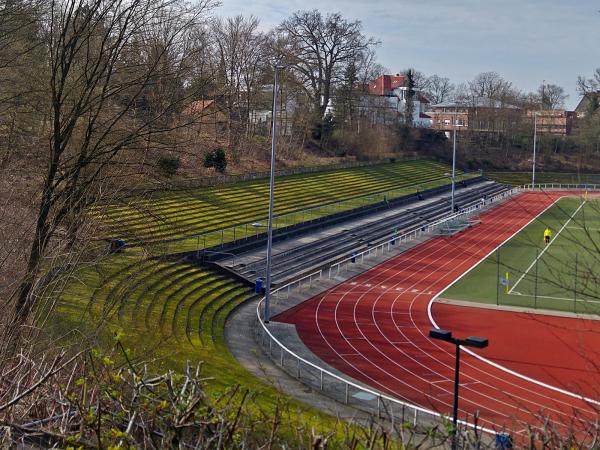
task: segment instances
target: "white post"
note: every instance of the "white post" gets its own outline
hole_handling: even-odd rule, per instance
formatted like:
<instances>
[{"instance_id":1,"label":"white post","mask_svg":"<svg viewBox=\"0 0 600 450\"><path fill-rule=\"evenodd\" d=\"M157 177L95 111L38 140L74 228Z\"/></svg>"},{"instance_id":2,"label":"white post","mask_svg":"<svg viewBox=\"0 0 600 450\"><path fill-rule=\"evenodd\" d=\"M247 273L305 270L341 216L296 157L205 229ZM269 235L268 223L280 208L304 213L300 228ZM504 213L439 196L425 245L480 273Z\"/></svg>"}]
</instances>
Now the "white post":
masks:
<instances>
[{"instance_id":1,"label":"white post","mask_svg":"<svg viewBox=\"0 0 600 450\"><path fill-rule=\"evenodd\" d=\"M453 148L452 171L452 177L451 200L451 214L454 213L454 208L455 186L455 173L456 151L456 144L457 122L457 115L455 114L454 132L453 139Z\"/></svg>"},{"instance_id":2,"label":"white post","mask_svg":"<svg viewBox=\"0 0 600 450\"><path fill-rule=\"evenodd\" d=\"M271 278L272 252L272 241L274 194L275 162L275 156L277 132L277 108L278 86L278 74L279 66L275 65L274 70L273 108L272 113L272 139L270 177L269 200L268 226L267 243L266 275L265 286L264 321L267 324L270 319L270 300Z\"/></svg>"},{"instance_id":3,"label":"white post","mask_svg":"<svg viewBox=\"0 0 600 450\"><path fill-rule=\"evenodd\" d=\"M533 153L532 174L532 189L536 188L535 187L535 174L536 152L537 130L537 112L534 112L534 134L533 149Z\"/></svg>"}]
</instances>

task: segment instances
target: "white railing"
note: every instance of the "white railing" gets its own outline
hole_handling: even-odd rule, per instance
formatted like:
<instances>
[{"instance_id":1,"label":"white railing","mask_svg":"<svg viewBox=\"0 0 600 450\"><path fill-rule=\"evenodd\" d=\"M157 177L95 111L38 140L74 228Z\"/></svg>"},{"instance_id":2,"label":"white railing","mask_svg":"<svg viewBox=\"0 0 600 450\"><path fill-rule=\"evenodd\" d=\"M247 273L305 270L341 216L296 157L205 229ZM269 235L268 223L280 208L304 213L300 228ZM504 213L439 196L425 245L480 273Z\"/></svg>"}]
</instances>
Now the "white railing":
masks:
<instances>
[{"instance_id":1,"label":"white railing","mask_svg":"<svg viewBox=\"0 0 600 450\"><path fill-rule=\"evenodd\" d=\"M526 184L519 187L522 191L541 190L591 190L593 191L600 190L600 185L596 184L589 184L585 183L573 184L549 183L536 183L533 187L532 184Z\"/></svg>"},{"instance_id":2,"label":"white railing","mask_svg":"<svg viewBox=\"0 0 600 450\"><path fill-rule=\"evenodd\" d=\"M260 326L256 327L257 340L275 363L304 383L317 389L338 401L365 409L393 422L399 420L403 423L411 422L415 425L429 421L438 422L446 417L442 414L398 399L351 381L316 364L300 356L276 338L262 318L261 313L264 298L257 304L256 319ZM351 252L351 256L332 264L327 268L319 270L271 291L272 298L278 298L283 291L288 299L292 288L311 287L326 275L328 279L336 276L345 266L364 261L364 258L391 250L396 246L410 242L458 218L468 218L481 209L482 204L477 204L412 231L398 236L394 236L374 247L361 251ZM551 189L562 190L575 189L600 190L600 185L562 184L536 184L534 188L530 185L519 186L496 195L486 200L486 205L502 200L523 191ZM462 427L493 434L498 431L488 428L477 426L467 420L458 420Z\"/></svg>"},{"instance_id":3,"label":"white railing","mask_svg":"<svg viewBox=\"0 0 600 450\"><path fill-rule=\"evenodd\" d=\"M406 402L353 382L298 355L273 335L263 320L261 311L264 298L258 302L256 320L262 325L256 328L257 340L263 349L276 364L302 382L319 390L330 397L347 405L358 407L372 413L376 413L379 418L383 418L392 422L411 423L415 426L419 424L437 423L443 420L446 416L435 411ZM322 276L324 271L318 271L290 284L300 286L308 284L312 286L316 275ZM461 427L474 428L474 424L465 420L458 420ZM478 431L494 434L496 431L488 428L477 426ZM288 289L288 284L272 291L272 295L276 296L279 291Z\"/></svg>"}]
</instances>

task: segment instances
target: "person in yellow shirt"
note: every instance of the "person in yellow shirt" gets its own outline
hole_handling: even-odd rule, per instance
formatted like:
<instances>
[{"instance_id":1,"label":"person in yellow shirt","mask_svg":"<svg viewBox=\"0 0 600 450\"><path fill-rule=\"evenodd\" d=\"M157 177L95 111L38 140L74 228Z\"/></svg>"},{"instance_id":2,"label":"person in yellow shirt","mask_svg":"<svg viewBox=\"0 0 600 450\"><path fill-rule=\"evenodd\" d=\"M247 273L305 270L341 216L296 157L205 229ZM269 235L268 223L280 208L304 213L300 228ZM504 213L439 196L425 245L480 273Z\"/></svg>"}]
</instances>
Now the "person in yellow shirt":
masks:
<instances>
[{"instance_id":1,"label":"person in yellow shirt","mask_svg":"<svg viewBox=\"0 0 600 450\"><path fill-rule=\"evenodd\" d=\"M550 228L548 227L547 227L544 232L544 240L545 244L549 244L551 240L552 236L552 232Z\"/></svg>"}]
</instances>

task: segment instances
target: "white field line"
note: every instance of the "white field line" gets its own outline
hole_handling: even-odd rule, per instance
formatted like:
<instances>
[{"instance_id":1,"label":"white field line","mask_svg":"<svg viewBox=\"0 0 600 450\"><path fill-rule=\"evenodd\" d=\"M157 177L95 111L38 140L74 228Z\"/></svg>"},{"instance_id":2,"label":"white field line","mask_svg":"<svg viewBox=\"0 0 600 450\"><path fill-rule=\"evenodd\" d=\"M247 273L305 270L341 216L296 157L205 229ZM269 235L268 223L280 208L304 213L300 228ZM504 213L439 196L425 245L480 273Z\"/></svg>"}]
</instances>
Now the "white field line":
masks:
<instances>
[{"instance_id":1,"label":"white field line","mask_svg":"<svg viewBox=\"0 0 600 450\"><path fill-rule=\"evenodd\" d=\"M555 296L551 296L537 295L538 298L541 298L555 300L560 300L572 302L574 301L574 298L559 297ZM582 297L578 297L576 301L578 302L589 303L600 303L600 301L598 300L587 299ZM514 292L514 293L508 295L521 296L530 297L534 297L534 295L532 294L523 294L518 292Z\"/></svg>"},{"instance_id":2,"label":"white field line","mask_svg":"<svg viewBox=\"0 0 600 450\"><path fill-rule=\"evenodd\" d=\"M578 227L580 226L570 226L566 228L568 229L584 231L600 231L600 228Z\"/></svg>"},{"instance_id":3,"label":"white field line","mask_svg":"<svg viewBox=\"0 0 600 450\"><path fill-rule=\"evenodd\" d=\"M564 229L566 228L573 218L585 204L587 200L584 200L580 205L563 225L553 238L544 248L537 256L532 262L526 270L519 278L516 283L512 286L508 292L510 295L512 292L534 266L537 262L556 240Z\"/></svg>"}]
</instances>

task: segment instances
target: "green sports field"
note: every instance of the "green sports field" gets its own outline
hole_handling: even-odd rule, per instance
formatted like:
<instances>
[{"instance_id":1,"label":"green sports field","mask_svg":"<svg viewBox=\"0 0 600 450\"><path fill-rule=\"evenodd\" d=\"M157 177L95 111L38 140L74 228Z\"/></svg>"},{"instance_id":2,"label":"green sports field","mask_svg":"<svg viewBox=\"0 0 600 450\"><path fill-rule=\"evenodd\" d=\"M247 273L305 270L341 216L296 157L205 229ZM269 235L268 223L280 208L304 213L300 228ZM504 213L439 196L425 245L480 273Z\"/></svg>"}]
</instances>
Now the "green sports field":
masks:
<instances>
[{"instance_id":1,"label":"green sports field","mask_svg":"<svg viewBox=\"0 0 600 450\"><path fill-rule=\"evenodd\" d=\"M442 294L443 298L495 304L586 313L600 313L600 201L572 197L561 199L454 285ZM547 225L553 230L553 237L549 245L543 244L543 232Z\"/></svg>"}]
</instances>

